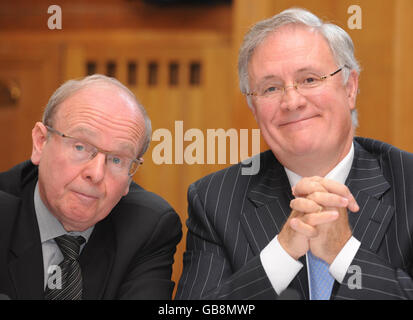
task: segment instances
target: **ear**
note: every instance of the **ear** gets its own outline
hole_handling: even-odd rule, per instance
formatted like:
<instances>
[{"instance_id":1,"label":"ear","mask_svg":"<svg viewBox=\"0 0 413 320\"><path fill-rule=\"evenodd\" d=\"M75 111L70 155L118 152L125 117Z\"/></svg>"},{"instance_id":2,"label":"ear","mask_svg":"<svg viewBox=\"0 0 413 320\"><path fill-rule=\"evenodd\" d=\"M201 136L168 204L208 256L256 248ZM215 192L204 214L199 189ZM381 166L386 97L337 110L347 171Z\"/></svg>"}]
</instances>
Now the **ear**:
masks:
<instances>
[{"instance_id":1,"label":"ear","mask_svg":"<svg viewBox=\"0 0 413 320\"><path fill-rule=\"evenodd\" d=\"M42 122L37 122L32 130L32 140L33 144L32 151L31 160L33 164L38 165L40 162L41 157L44 146L47 141L47 129Z\"/></svg>"},{"instance_id":2,"label":"ear","mask_svg":"<svg viewBox=\"0 0 413 320\"><path fill-rule=\"evenodd\" d=\"M349 104L350 110L351 110L355 109L356 105L356 98L358 91L358 75L356 71L352 70L349 76L349 78L346 85L346 92Z\"/></svg>"},{"instance_id":3,"label":"ear","mask_svg":"<svg viewBox=\"0 0 413 320\"><path fill-rule=\"evenodd\" d=\"M251 98L247 98L247 103L250 110L251 110L254 117L257 123L257 119L256 108Z\"/></svg>"},{"instance_id":4,"label":"ear","mask_svg":"<svg viewBox=\"0 0 413 320\"><path fill-rule=\"evenodd\" d=\"M122 196L126 196L129 192L129 188L132 181L132 177L127 178L129 179L127 184L125 188L125 190Z\"/></svg>"}]
</instances>

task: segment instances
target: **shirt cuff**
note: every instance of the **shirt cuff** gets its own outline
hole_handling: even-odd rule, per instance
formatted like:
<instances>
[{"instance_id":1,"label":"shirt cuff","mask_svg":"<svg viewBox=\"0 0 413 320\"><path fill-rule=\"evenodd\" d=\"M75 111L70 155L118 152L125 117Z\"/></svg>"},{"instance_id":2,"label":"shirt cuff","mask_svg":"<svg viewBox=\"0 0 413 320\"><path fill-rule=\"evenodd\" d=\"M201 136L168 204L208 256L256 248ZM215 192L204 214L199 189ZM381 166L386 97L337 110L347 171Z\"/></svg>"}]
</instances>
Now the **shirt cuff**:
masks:
<instances>
[{"instance_id":1,"label":"shirt cuff","mask_svg":"<svg viewBox=\"0 0 413 320\"><path fill-rule=\"evenodd\" d=\"M361 244L357 239L352 236L345 245L336 257L330 266L329 269L330 274L341 284L346 274L348 269L356 254Z\"/></svg>"},{"instance_id":2,"label":"shirt cuff","mask_svg":"<svg viewBox=\"0 0 413 320\"><path fill-rule=\"evenodd\" d=\"M277 236L261 251L260 256L261 262L266 273L275 291L279 295L288 287L290 283L296 276L303 266L303 264L293 258L283 249L278 240Z\"/></svg>"}]
</instances>

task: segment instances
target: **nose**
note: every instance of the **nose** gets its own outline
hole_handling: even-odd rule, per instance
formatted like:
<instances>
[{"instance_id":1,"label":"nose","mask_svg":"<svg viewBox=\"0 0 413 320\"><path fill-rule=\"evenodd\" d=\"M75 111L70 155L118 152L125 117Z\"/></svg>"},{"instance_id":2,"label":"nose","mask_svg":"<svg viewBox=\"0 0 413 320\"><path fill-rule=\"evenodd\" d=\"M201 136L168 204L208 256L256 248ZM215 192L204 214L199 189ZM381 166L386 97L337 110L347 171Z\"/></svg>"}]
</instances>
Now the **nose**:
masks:
<instances>
[{"instance_id":1,"label":"nose","mask_svg":"<svg viewBox=\"0 0 413 320\"><path fill-rule=\"evenodd\" d=\"M299 92L296 86L297 85L289 85L291 86L286 86L282 95L280 105L282 109L288 110L292 111L303 107L305 105L306 101L305 97L301 94Z\"/></svg>"},{"instance_id":2,"label":"nose","mask_svg":"<svg viewBox=\"0 0 413 320\"><path fill-rule=\"evenodd\" d=\"M106 167L106 155L102 153L97 153L97 155L92 159L86 163L82 173L84 179L89 180L93 183L96 184L100 183L103 179L105 175Z\"/></svg>"}]
</instances>

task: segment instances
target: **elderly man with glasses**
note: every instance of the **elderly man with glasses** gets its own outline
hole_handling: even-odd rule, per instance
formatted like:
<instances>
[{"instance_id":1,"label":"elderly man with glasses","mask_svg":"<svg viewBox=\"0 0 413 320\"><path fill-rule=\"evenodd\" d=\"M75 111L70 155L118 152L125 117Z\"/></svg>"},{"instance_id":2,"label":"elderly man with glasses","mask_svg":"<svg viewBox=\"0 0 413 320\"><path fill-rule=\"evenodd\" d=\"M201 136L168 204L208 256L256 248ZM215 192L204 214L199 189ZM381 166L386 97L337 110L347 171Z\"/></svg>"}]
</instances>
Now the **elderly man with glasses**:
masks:
<instances>
[{"instance_id":1,"label":"elderly man with glasses","mask_svg":"<svg viewBox=\"0 0 413 320\"><path fill-rule=\"evenodd\" d=\"M176 298L182 299L311 299L315 300L338 299L413 299L412 263L413 198L409 196L413 191L413 155L381 142L353 136L357 125L356 100L360 68L355 58L352 40L346 32L336 25L324 22L306 10L294 8L257 23L248 31L240 49L238 66L240 86L270 150L257 155L261 170L255 175L243 175L244 162L203 178L191 185L188 192L189 209L187 247L184 257L184 267Z\"/></svg>"},{"instance_id":2,"label":"elderly man with glasses","mask_svg":"<svg viewBox=\"0 0 413 320\"><path fill-rule=\"evenodd\" d=\"M131 91L115 79L100 75L93 75L80 80L70 80L55 91L45 109L42 122L36 123L32 131L33 145L31 159L0 175L0 293L14 299L72 299L171 299L174 284L171 280L173 258L177 244L181 238L181 225L179 217L166 201L132 182L132 177L142 162L142 158L150 142L151 124L145 110Z\"/></svg>"}]
</instances>

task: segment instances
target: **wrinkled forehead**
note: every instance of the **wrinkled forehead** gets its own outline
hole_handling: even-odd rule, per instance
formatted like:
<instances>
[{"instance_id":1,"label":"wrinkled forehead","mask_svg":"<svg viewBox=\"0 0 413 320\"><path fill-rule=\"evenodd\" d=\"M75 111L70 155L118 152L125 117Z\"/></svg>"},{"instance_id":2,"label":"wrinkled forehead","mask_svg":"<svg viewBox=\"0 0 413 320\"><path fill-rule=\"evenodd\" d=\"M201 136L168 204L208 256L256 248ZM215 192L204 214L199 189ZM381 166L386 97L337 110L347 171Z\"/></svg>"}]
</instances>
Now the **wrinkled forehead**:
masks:
<instances>
[{"instance_id":1,"label":"wrinkled forehead","mask_svg":"<svg viewBox=\"0 0 413 320\"><path fill-rule=\"evenodd\" d=\"M268 33L266 37L257 46L250 58L248 66L249 76L253 70L260 73L256 68L261 69L264 67L273 68L277 65L282 64L297 64L297 68L301 68L305 66L300 66L300 61L307 64L322 64L331 62L335 63L335 58L326 38L315 28L299 24L288 24Z\"/></svg>"},{"instance_id":2,"label":"wrinkled forehead","mask_svg":"<svg viewBox=\"0 0 413 320\"><path fill-rule=\"evenodd\" d=\"M115 86L101 85L93 85L79 90L61 104L55 116L55 125L57 129L68 134L80 128L87 128L92 131L96 131L97 136L104 137L110 141L126 140L139 148L142 144L145 138L145 123L143 115L133 99L126 94L120 89Z\"/></svg>"},{"instance_id":3,"label":"wrinkled forehead","mask_svg":"<svg viewBox=\"0 0 413 320\"><path fill-rule=\"evenodd\" d=\"M318 28L312 27L302 24L291 23L283 25L272 31L269 31L258 44L252 53L250 59L258 49L263 46L268 45L269 42L275 42L281 45L285 42L293 43L297 46L301 46L308 45L309 51L315 45L321 45L326 47L331 52L330 45L325 37Z\"/></svg>"},{"instance_id":4,"label":"wrinkled forehead","mask_svg":"<svg viewBox=\"0 0 413 320\"><path fill-rule=\"evenodd\" d=\"M330 54L334 59L333 51L327 39L321 31L320 29L302 24L291 23L282 26L268 33L256 47L250 58L254 56L255 51L259 50L259 48L266 45L270 42L275 42L279 46L285 47L288 43L290 48L295 47L302 49L305 48L310 52L316 47L324 51L323 53Z\"/></svg>"},{"instance_id":5,"label":"wrinkled forehead","mask_svg":"<svg viewBox=\"0 0 413 320\"><path fill-rule=\"evenodd\" d=\"M58 105L54 114L54 118L64 119L69 116L74 116L74 113L82 113L87 108L92 108L97 115L106 113L115 118L122 117L131 117L138 121L143 121L143 115L137 104L136 99L119 87L114 84L107 83L102 81L87 85L84 87L77 90L67 97Z\"/></svg>"}]
</instances>

